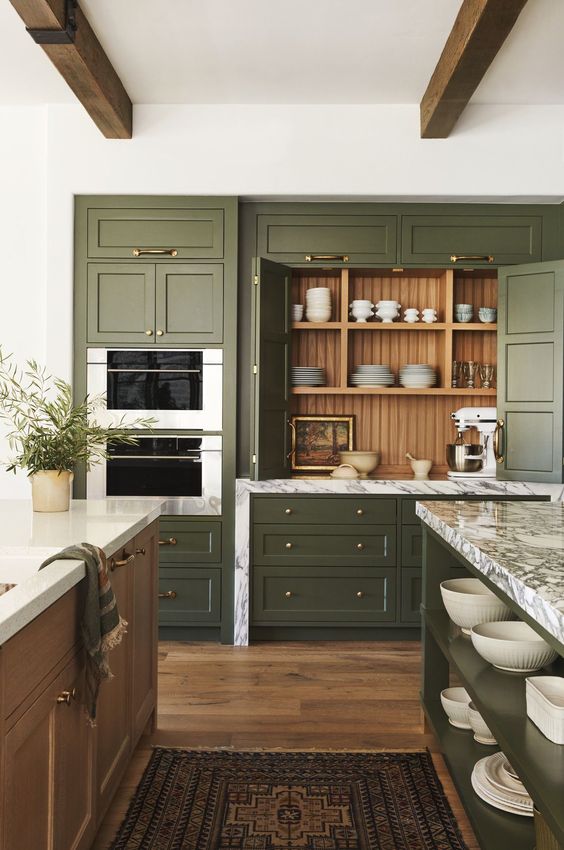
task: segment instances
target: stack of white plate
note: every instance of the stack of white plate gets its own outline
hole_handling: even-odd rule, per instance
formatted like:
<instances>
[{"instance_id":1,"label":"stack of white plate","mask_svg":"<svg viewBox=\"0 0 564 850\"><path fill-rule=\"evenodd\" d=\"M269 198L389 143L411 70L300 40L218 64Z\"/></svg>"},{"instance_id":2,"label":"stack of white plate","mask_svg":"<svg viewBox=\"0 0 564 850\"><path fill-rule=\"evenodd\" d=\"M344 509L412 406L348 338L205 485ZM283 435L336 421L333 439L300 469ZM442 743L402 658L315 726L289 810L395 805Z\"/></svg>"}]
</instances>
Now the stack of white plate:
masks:
<instances>
[{"instance_id":1,"label":"stack of white plate","mask_svg":"<svg viewBox=\"0 0 564 850\"><path fill-rule=\"evenodd\" d=\"M515 814L529 817L533 817L533 802L522 783L513 770L505 755L501 752L497 752L480 760L475 764L471 778L472 785L477 795L488 804L498 809Z\"/></svg>"},{"instance_id":2,"label":"stack of white plate","mask_svg":"<svg viewBox=\"0 0 564 850\"><path fill-rule=\"evenodd\" d=\"M329 288L321 287L306 289L306 317L309 322L330 322L332 311L331 292Z\"/></svg>"},{"instance_id":3,"label":"stack of white plate","mask_svg":"<svg viewBox=\"0 0 564 850\"><path fill-rule=\"evenodd\" d=\"M365 387L385 387L394 385L395 378L388 364L362 364L357 366L350 376L350 382L352 386Z\"/></svg>"},{"instance_id":4,"label":"stack of white plate","mask_svg":"<svg viewBox=\"0 0 564 850\"><path fill-rule=\"evenodd\" d=\"M291 378L293 386L324 386L326 382L326 378L325 369L320 367L304 367L296 366L291 368Z\"/></svg>"},{"instance_id":5,"label":"stack of white plate","mask_svg":"<svg viewBox=\"0 0 564 850\"><path fill-rule=\"evenodd\" d=\"M410 388L428 388L432 386L436 383L436 372L432 367L426 364L407 364L400 368L399 377L399 381L402 386Z\"/></svg>"}]
</instances>

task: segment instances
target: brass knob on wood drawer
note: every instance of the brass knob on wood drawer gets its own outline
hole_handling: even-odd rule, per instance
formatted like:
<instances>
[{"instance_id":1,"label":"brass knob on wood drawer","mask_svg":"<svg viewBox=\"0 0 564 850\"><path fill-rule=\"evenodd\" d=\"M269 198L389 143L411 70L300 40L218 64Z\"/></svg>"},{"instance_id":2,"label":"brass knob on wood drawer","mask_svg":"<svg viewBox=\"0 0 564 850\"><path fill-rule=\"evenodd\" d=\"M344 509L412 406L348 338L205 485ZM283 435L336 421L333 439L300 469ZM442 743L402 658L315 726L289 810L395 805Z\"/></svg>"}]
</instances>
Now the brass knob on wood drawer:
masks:
<instances>
[{"instance_id":1,"label":"brass knob on wood drawer","mask_svg":"<svg viewBox=\"0 0 564 850\"><path fill-rule=\"evenodd\" d=\"M146 554L146 550L145 547L139 547L141 548L136 548L135 553L136 554L144 555Z\"/></svg>"},{"instance_id":2,"label":"brass knob on wood drawer","mask_svg":"<svg viewBox=\"0 0 564 850\"><path fill-rule=\"evenodd\" d=\"M363 543L358 543L356 547L359 551L365 550L364 549L365 547Z\"/></svg>"},{"instance_id":3,"label":"brass knob on wood drawer","mask_svg":"<svg viewBox=\"0 0 564 850\"><path fill-rule=\"evenodd\" d=\"M76 699L76 687L71 690L65 690L57 697L56 702L59 704L65 704L68 706L70 706L72 700Z\"/></svg>"},{"instance_id":4,"label":"brass knob on wood drawer","mask_svg":"<svg viewBox=\"0 0 564 850\"><path fill-rule=\"evenodd\" d=\"M287 515L291 515L293 512L292 508L289 507L285 509L285 514Z\"/></svg>"},{"instance_id":5,"label":"brass knob on wood drawer","mask_svg":"<svg viewBox=\"0 0 564 850\"><path fill-rule=\"evenodd\" d=\"M161 599L176 599L177 597L177 592L173 590L165 592L159 592L158 594L158 598Z\"/></svg>"},{"instance_id":6,"label":"brass knob on wood drawer","mask_svg":"<svg viewBox=\"0 0 564 850\"><path fill-rule=\"evenodd\" d=\"M358 591L356 594L357 598L363 598L365 594L364 593L363 591Z\"/></svg>"},{"instance_id":7,"label":"brass knob on wood drawer","mask_svg":"<svg viewBox=\"0 0 564 850\"><path fill-rule=\"evenodd\" d=\"M285 595L286 598L290 598L293 595L291 591L286 591L284 595Z\"/></svg>"},{"instance_id":8,"label":"brass knob on wood drawer","mask_svg":"<svg viewBox=\"0 0 564 850\"><path fill-rule=\"evenodd\" d=\"M288 550L293 548L293 544L291 542L287 542L285 545L285 548L288 549Z\"/></svg>"},{"instance_id":9,"label":"brass knob on wood drawer","mask_svg":"<svg viewBox=\"0 0 564 850\"><path fill-rule=\"evenodd\" d=\"M360 508L356 510L357 517L358 515L359 517L364 515L364 510Z\"/></svg>"}]
</instances>

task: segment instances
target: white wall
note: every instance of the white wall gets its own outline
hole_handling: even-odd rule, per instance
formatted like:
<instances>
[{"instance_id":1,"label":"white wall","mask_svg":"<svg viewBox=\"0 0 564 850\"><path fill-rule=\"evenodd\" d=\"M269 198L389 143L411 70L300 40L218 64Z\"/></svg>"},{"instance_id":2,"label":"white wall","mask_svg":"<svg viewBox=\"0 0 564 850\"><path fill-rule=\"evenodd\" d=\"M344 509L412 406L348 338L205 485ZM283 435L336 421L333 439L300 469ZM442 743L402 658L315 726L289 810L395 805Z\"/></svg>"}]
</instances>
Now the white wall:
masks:
<instances>
[{"instance_id":1,"label":"white wall","mask_svg":"<svg viewBox=\"0 0 564 850\"><path fill-rule=\"evenodd\" d=\"M0 230L4 256L9 256L2 285L0 340L24 356L43 354L50 368L63 377L71 377L72 322L73 195L78 194L212 194L260 197L291 196L429 200L433 199L560 200L564 195L564 107L470 106L448 140L420 140L417 106L136 106L134 114L134 138L130 141L106 141L78 105L0 111L0 168L2 196ZM15 482L0 476L0 496L22 494Z\"/></svg>"}]
</instances>

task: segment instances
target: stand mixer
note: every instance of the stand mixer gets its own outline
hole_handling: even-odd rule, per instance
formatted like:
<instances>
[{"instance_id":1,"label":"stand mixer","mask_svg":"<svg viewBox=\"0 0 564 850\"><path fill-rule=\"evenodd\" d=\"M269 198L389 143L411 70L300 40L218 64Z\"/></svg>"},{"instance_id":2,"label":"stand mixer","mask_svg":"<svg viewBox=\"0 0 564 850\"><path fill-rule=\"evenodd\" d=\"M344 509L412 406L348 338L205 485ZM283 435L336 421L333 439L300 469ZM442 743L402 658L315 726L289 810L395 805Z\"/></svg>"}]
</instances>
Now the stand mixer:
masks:
<instances>
[{"instance_id":1,"label":"stand mixer","mask_svg":"<svg viewBox=\"0 0 564 850\"><path fill-rule=\"evenodd\" d=\"M447 460L451 468L448 474L448 478L463 479L484 479L496 477L496 465L493 447L493 435L496 429L497 417L496 407L464 407L451 413L451 417L457 429L458 437L456 443L447 446ZM463 433L474 427L479 431L479 445L464 444ZM456 468L464 465L478 466L474 471L463 471ZM473 453L466 453L469 449Z\"/></svg>"}]
</instances>

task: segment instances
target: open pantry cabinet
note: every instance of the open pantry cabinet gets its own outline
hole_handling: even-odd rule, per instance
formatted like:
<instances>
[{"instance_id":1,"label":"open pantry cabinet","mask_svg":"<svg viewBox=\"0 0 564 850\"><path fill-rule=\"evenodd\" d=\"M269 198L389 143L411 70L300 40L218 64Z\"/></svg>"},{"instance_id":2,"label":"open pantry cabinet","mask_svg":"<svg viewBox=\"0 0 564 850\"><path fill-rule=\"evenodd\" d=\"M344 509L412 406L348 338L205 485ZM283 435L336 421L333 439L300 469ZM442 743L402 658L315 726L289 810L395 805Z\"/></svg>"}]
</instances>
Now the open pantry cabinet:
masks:
<instances>
[{"instance_id":1,"label":"open pantry cabinet","mask_svg":"<svg viewBox=\"0 0 564 850\"><path fill-rule=\"evenodd\" d=\"M452 269L348 269L291 268L262 259L257 261L254 280L255 357L253 367L255 390L253 468L258 479L285 477L290 474L291 433L288 423L290 415L353 415L355 419L354 448L381 451L381 462L374 475L384 478L412 477L406 454L433 459L432 478L446 475L445 446L456 438L450 412L464 406L496 407L496 388L481 388L478 375L475 388L453 387L453 361L471 360L496 365L497 325L479 322L463 323L454 322L454 303L473 303L477 319L478 307L497 307L497 272L493 269L466 270ZM306 290L315 287L329 287L332 298L332 314L329 322L290 322L290 304L304 303ZM349 319L349 306L354 299L368 299L374 304L383 299L396 299L402 306L401 319L386 324L374 318L363 324ZM359 364L388 363L395 376L394 387L351 387L350 375ZM437 371L437 385L423 390L399 386L398 370L407 363L427 363ZM290 366L322 366L326 371L326 385L313 387L290 385ZM437 309L437 323L404 323L403 310L408 307Z\"/></svg>"}]
</instances>

